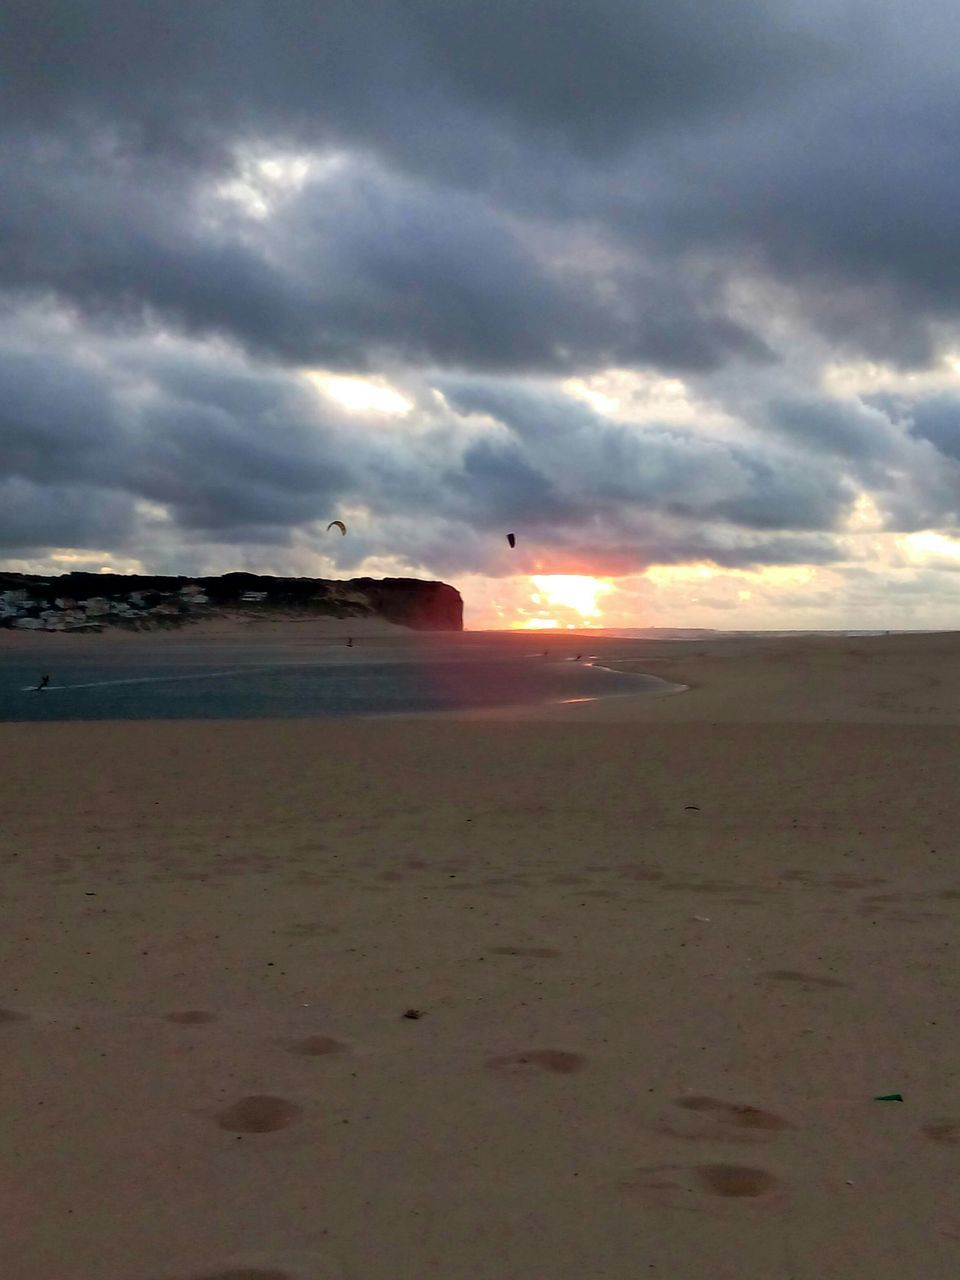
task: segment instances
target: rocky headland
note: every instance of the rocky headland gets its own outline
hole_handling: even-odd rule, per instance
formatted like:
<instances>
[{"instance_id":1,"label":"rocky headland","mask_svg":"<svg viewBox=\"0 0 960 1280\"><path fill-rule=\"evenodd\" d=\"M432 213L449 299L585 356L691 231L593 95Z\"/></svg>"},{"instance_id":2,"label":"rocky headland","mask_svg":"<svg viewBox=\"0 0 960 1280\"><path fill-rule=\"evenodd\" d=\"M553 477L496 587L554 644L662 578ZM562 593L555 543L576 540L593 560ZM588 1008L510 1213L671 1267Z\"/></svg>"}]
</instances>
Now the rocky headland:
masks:
<instances>
[{"instance_id":1,"label":"rocky headland","mask_svg":"<svg viewBox=\"0 0 960 1280\"><path fill-rule=\"evenodd\" d=\"M94 632L112 628L143 630L178 627L194 622L224 616L378 618L419 631L462 631L463 603L458 590L445 583L402 578L358 578L342 581L307 578L280 578L240 572L200 577L72 573L51 577L0 572L0 628L44 632Z\"/></svg>"}]
</instances>

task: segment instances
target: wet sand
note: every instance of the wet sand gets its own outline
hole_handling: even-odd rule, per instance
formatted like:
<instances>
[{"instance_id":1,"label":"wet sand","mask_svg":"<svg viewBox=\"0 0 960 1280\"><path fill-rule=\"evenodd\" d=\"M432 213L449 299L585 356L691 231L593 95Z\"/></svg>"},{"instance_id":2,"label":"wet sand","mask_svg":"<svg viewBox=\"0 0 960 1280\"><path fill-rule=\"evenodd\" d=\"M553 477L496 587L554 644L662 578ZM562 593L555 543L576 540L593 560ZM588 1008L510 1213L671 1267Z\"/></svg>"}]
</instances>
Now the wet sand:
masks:
<instances>
[{"instance_id":1,"label":"wet sand","mask_svg":"<svg viewBox=\"0 0 960 1280\"><path fill-rule=\"evenodd\" d=\"M960 1038L955 1027L960 725L960 636L648 643L611 659L691 685L688 694L459 718L349 722L0 725L0 853L3 857L0 1200L5 1273L19 1280L504 1280L663 1277L700 1280L952 1277L960 1264L960 1216L954 1186L960 1139Z\"/></svg>"}]
</instances>

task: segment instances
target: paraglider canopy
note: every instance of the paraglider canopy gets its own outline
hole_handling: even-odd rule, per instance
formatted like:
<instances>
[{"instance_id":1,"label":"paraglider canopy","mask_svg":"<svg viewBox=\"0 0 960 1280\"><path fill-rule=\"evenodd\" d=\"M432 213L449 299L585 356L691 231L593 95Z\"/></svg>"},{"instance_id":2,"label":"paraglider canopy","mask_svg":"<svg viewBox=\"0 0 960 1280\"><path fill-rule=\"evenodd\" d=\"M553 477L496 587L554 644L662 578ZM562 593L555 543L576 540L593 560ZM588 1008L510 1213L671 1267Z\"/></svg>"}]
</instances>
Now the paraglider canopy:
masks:
<instances>
[{"instance_id":1,"label":"paraglider canopy","mask_svg":"<svg viewBox=\"0 0 960 1280\"><path fill-rule=\"evenodd\" d=\"M514 533L509 533L506 535L508 544L512 548L514 548L516 544L516 538Z\"/></svg>"},{"instance_id":2,"label":"paraglider canopy","mask_svg":"<svg viewBox=\"0 0 960 1280\"><path fill-rule=\"evenodd\" d=\"M328 532L335 527L339 528L342 535L345 535L347 531L344 523L339 520L333 520L328 524L326 532Z\"/></svg>"}]
</instances>

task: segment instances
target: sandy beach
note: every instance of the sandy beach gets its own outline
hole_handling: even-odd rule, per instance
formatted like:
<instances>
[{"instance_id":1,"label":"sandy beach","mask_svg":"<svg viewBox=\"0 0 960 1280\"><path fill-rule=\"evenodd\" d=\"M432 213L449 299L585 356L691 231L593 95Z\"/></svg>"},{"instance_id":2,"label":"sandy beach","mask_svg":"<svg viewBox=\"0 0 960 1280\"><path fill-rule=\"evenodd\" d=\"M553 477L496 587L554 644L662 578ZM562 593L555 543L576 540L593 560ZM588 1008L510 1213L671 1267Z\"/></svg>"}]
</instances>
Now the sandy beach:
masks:
<instances>
[{"instance_id":1,"label":"sandy beach","mask_svg":"<svg viewBox=\"0 0 960 1280\"><path fill-rule=\"evenodd\" d=\"M602 660L689 686L677 696L391 720L0 725L0 854L3 858L0 1143L3 1274L13 1280L699 1280L954 1277L960 1268L960 1040L956 1027L960 706L960 634L608 643Z\"/></svg>"}]
</instances>

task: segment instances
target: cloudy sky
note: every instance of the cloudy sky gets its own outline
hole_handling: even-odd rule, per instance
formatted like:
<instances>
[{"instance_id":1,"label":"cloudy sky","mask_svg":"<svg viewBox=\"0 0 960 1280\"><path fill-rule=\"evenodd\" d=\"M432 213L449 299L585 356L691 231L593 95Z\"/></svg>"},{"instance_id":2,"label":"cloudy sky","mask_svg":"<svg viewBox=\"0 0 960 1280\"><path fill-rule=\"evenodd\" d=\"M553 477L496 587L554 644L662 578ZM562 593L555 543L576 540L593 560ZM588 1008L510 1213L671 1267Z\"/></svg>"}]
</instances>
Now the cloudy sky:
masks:
<instances>
[{"instance_id":1,"label":"cloudy sky","mask_svg":"<svg viewBox=\"0 0 960 1280\"><path fill-rule=\"evenodd\" d=\"M399 574L444 578L465 594L468 625L578 624L743 627L956 627L960 621L960 83L960 5L939 0L335 0L6 0L0 21L0 565L39 573L81 568L194 573L238 570L323 576ZM349 536L323 532L332 517L347 521Z\"/></svg>"}]
</instances>

